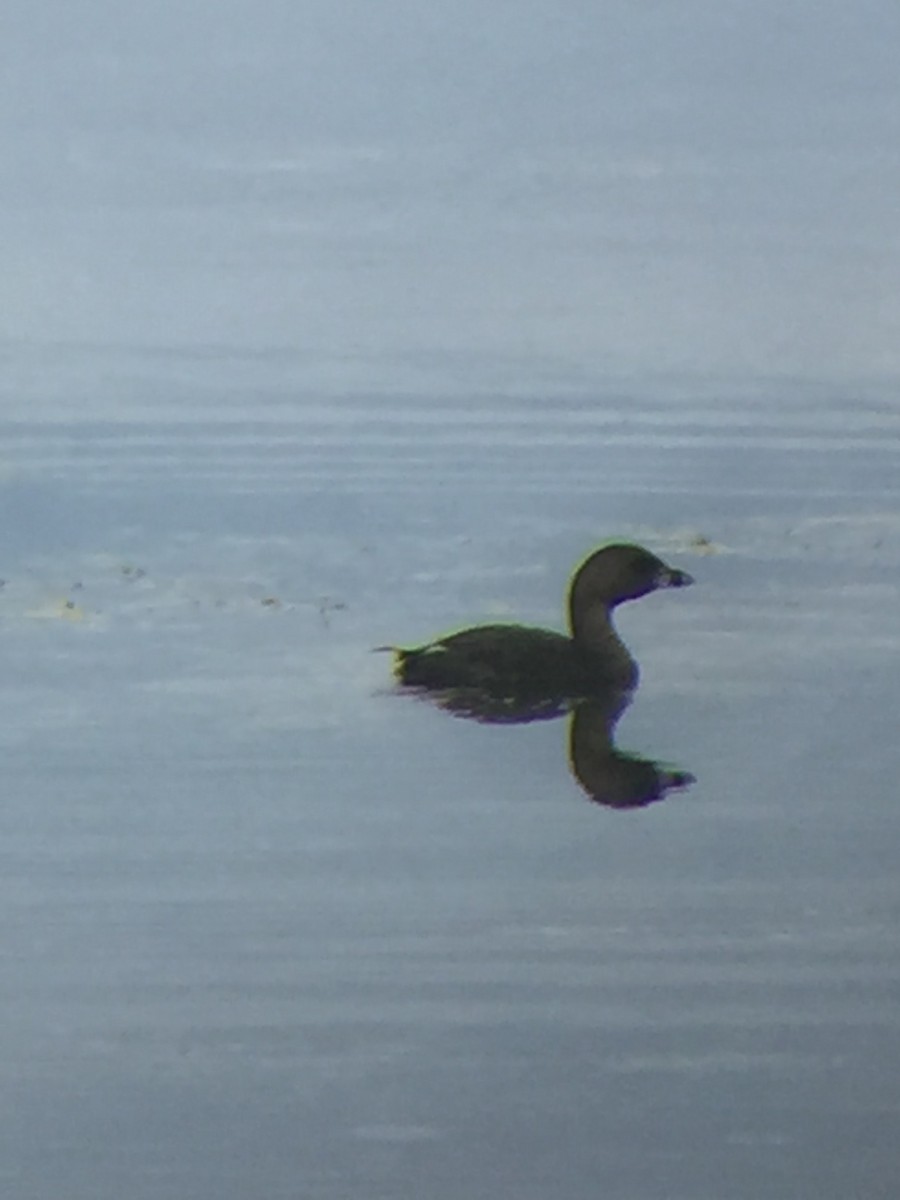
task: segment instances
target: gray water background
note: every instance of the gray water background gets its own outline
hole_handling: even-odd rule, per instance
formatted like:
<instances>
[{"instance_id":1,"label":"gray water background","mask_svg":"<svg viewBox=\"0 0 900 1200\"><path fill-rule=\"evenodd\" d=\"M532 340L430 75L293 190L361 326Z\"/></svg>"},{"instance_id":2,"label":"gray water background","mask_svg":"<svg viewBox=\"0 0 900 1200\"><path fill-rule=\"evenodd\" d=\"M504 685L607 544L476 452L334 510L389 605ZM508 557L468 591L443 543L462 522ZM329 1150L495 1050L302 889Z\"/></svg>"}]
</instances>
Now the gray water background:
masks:
<instances>
[{"instance_id":1,"label":"gray water background","mask_svg":"<svg viewBox=\"0 0 900 1200\"><path fill-rule=\"evenodd\" d=\"M5 1196L61 1200L307 1197L737 1200L895 1196L898 1179L897 746L900 535L896 13L890 5L769 4L444 6L169 4L128 12L93 1L80 6L10 4L3 43L0 485L3 501L0 727L4 766L0 1174ZM563 722L500 730L462 722L392 693L382 642L412 642L463 622L502 618L559 626L566 578L581 555L609 536L636 538L697 577L696 588L631 605L620 625L644 672L619 744L694 772L694 788L640 813L612 813L587 803L568 773Z\"/></svg>"}]
</instances>

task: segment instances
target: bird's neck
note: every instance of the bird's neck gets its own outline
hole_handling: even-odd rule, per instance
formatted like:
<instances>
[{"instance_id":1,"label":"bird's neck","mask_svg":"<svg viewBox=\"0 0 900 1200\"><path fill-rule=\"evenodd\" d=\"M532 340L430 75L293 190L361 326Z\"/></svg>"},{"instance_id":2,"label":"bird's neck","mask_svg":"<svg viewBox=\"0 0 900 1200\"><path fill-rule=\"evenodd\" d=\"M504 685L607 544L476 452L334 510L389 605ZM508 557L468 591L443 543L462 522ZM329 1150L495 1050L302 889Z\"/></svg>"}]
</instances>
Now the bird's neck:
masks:
<instances>
[{"instance_id":1,"label":"bird's neck","mask_svg":"<svg viewBox=\"0 0 900 1200\"><path fill-rule=\"evenodd\" d=\"M637 670L635 662L616 631L612 618L612 608L602 604L593 604L576 612L574 608L570 610L570 627L573 640L580 648L600 657L609 670L628 687L636 680Z\"/></svg>"}]
</instances>

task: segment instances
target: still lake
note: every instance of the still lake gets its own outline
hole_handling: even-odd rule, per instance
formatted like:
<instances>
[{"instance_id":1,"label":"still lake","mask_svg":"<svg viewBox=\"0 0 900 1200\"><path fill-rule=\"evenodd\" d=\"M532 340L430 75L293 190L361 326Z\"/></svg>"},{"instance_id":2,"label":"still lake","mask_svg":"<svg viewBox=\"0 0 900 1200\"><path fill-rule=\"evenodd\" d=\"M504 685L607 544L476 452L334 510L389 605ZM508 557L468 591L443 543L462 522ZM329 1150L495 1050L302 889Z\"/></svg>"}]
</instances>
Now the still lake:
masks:
<instances>
[{"instance_id":1,"label":"still lake","mask_svg":"<svg viewBox=\"0 0 900 1200\"><path fill-rule=\"evenodd\" d=\"M896 1194L900 977L898 843L900 411L890 388L676 375L617 377L452 355L407 357L376 369L302 354L9 343L4 353L1 739L6 786L0 821L3 992L0 1179L8 1196L82 1200L239 1200L273 1198L718 1200L887 1198ZM646 809L619 813L587 802L568 770L564 720L501 729L455 719L393 691L382 642L414 643L461 623L507 619L561 627L566 580L579 558L608 537L636 539L697 578L695 588L650 596L621 612L620 631L642 667L642 684L617 733L620 746L692 772L694 786Z\"/></svg>"}]
</instances>

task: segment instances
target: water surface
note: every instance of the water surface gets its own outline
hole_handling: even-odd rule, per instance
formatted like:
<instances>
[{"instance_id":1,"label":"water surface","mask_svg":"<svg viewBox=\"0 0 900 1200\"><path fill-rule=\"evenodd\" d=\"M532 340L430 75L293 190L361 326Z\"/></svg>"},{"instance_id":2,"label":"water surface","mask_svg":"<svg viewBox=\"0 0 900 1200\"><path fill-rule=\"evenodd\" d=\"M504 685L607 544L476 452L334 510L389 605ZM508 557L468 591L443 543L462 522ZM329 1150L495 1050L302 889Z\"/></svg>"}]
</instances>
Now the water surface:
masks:
<instances>
[{"instance_id":1,"label":"water surface","mask_svg":"<svg viewBox=\"0 0 900 1200\"><path fill-rule=\"evenodd\" d=\"M2 822L7 1018L3 1029L4 1169L10 1193L78 1197L413 1196L716 1197L885 1195L894 1160L898 892L894 869L898 634L894 582L899 556L895 411L877 390L851 405L845 393L772 384L756 393L676 379L657 385L443 395L437 388L322 398L296 362L77 350L39 367L21 349L8 352L47 391L84 373L127 381L130 402L116 416L108 382L76 420L51 402L6 419L8 531L1 602L6 668L0 694L7 797ZM621 747L691 770L697 784L648 809L622 813L588 804L569 773L563 721L513 728L479 727L393 693L380 642L414 640L466 620L506 618L559 626L569 570L600 538L636 538L697 576L695 589L649 597L621 612L621 631L642 664L643 683L617 734ZM256 378L255 403L238 396Z\"/></svg>"},{"instance_id":2,"label":"water surface","mask_svg":"<svg viewBox=\"0 0 900 1200\"><path fill-rule=\"evenodd\" d=\"M841 1200L897 1195L897 808L900 519L896 6L795 4L581 5L242 4L56 5L7 0L0 77L0 500L0 734L6 791L0 813L3 1020L0 1024L0 1179L4 1195L39 1200L497 1200ZM393 691L383 643L414 643L467 622L507 619L560 627L569 572L600 540L633 538L697 577L697 587L628 606L620 630L642 667L641 689L615 729L618 747L695 774L693 787L641 810L620 813L588 802L569 770L565 721L497 729L455 719Z\"/></svg>"}]
</instances>

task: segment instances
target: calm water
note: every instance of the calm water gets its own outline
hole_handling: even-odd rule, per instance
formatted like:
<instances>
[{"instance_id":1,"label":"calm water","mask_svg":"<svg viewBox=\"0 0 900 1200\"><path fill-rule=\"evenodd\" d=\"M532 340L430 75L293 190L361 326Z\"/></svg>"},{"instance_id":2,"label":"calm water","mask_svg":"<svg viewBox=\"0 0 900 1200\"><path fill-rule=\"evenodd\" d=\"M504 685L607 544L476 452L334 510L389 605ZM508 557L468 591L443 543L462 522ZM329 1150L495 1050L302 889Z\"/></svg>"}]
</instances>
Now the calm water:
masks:
<instances>
[{"instance_id":1,"label":"calm water","mask_svg":"<svg viewBox=\"0 0 900 1200\"><path fill-rule=\"evenodd\" d=\"M401 394L309 386L310 364L295 358L14 347L6 353L21 382L7 397L0 725L7 785L0 838L5 1010L2 1032L3 1178L8 1195L78 1200L226 1197L523 1197L701 1200L892 1195L896 1184L898 920L897 568L900 563L898 412L886 394L668 378L630 385L599 380L453 392L434 378ZM378 642L413 640L468 619L503 617L559 625L569 569L598 539L633 536L697 576L695 589L650 597L622 613L621 630L642 665L643 683L617 734L620 746L691 770L695 786L647 809L623 814L588 804L568 772L564 721L513 728L479 727L393 693Z\"/></svg>"},{"instance_id":2,"label":"calm water","mask_svg":"<svg viewBox=\"0 0 900 1200\"><path fill-rule=\"evenodd\" d=\"M200 3L70 6L6 0L0 55L0 502L0 734L5 788L0 813L0 1196L31 1200L893 1200L900 1187L898 781L900 466L897 7L894 3L610 4ZM646 809L620 813L589 803L568 769L566 721L492 729L394 694L382 643L412 643L466 622L507 618L558 627L572 566L607 537L634 538L697 578L696 588L651 596L622 612L620 629L642 668L642 686L615 731L619 747L694 774L694 786Z\"/></svg>"}]
</instances>

